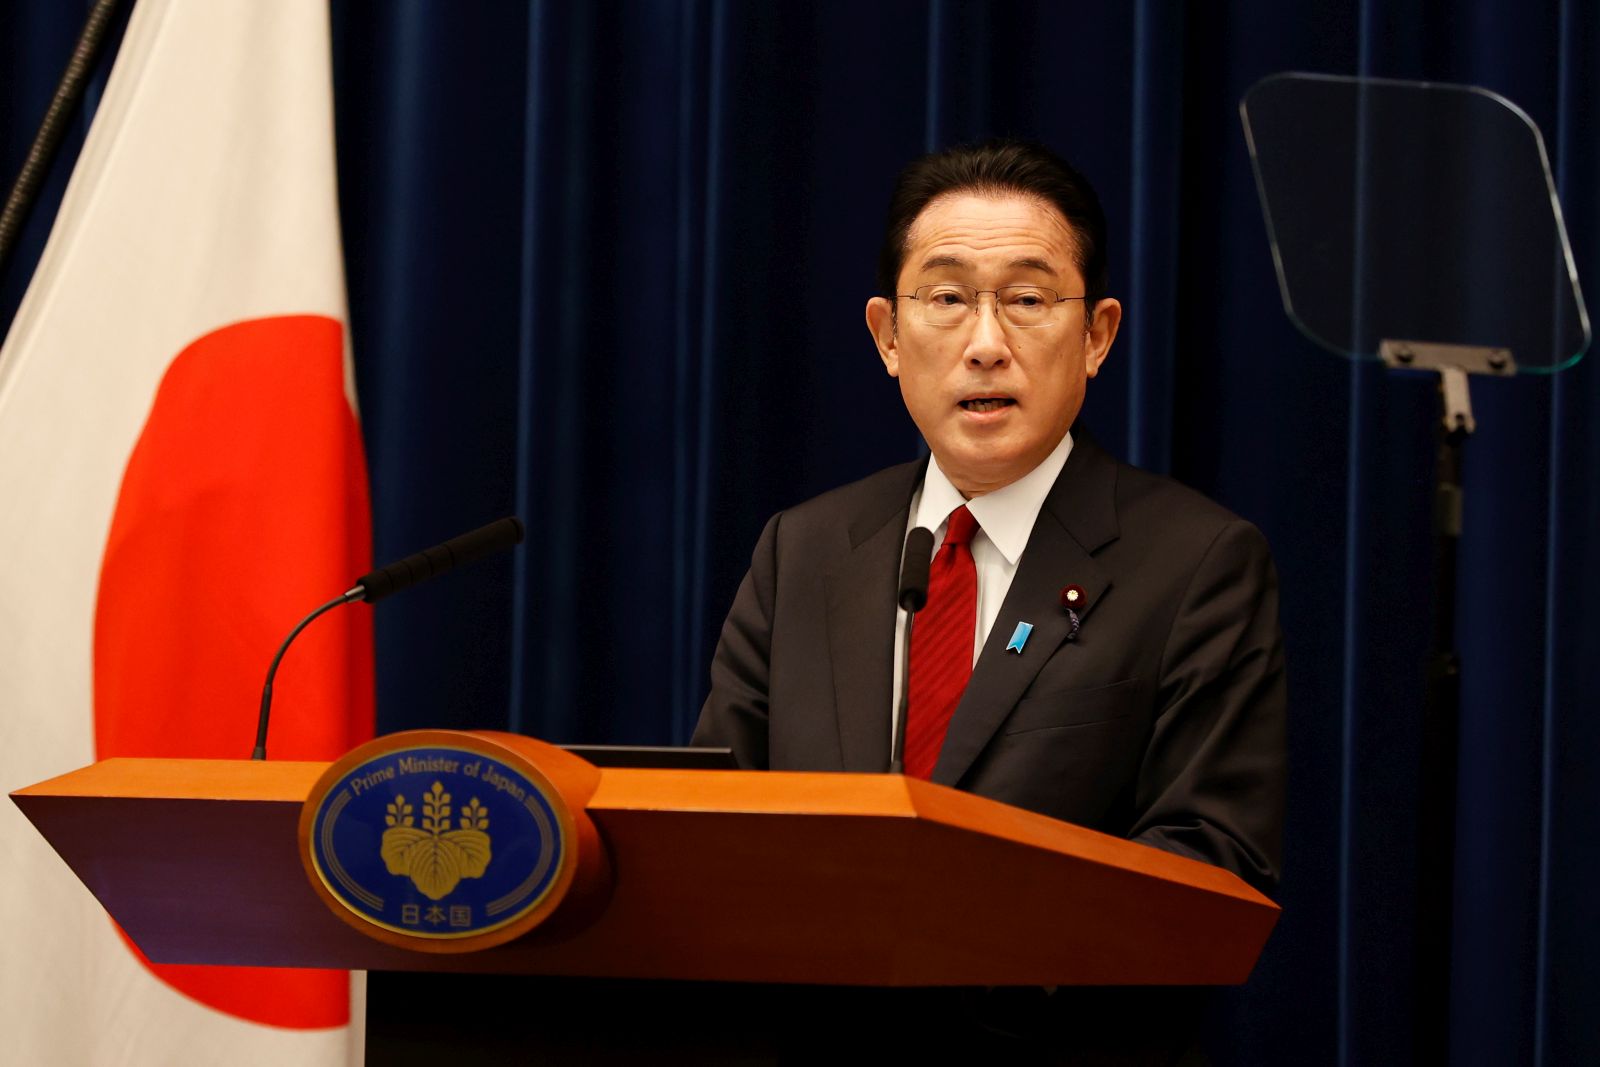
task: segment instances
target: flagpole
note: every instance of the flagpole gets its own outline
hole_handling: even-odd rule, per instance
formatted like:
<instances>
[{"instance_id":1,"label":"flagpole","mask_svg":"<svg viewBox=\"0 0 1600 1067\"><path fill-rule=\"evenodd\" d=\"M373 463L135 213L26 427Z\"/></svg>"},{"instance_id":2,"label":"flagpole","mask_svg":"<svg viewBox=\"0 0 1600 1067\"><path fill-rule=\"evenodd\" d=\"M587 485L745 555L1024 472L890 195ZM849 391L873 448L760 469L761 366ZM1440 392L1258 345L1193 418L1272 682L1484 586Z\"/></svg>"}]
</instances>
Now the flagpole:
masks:
<instances>
[{"instance_id":1,"label":"flagpole","mask_svg":"<svg viewBox=\"0 0 1600 1067\"><path fill-rule=\"evenodd\" d=\"M76 113L117 8L118 0L96 0L64 73L0 215L0 274L2 278L17 237L35 202L44 178L68 126Z\"/></svg>"}]
</instances>

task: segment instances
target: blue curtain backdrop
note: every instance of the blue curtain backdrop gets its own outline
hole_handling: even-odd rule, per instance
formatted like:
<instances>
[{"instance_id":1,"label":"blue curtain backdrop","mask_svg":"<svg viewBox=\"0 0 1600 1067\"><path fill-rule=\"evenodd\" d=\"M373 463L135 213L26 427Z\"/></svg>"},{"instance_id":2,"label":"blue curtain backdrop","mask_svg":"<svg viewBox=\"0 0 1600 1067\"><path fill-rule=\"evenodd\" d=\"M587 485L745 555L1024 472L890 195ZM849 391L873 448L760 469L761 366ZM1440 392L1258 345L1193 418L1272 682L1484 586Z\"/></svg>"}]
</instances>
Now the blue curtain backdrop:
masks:
<instances>
[{"instance_id":1,"label":"blue curtain backdrop","mask_svg":"<svg viewBox=\"0 0 1600 1067\"><path fill-rule=\"evenodd\" d=\"M385 603L378 611L380 726L507 727L559 741L684 742L698 711L715 636L763 520L778 508L917 453L919 442L861 324L888 190L898 166L927 148L997 133L1041 137L1098 183L1112 223L1112 288L1129 310L1120 341L1089 395L1085 420L1110 451L1188 482L1260 525L1277 553L1291 677L1291 782L1283 919L1249 985L1220 999L1211 1028L1218 1063L1405 1063L1412 1054L1411 939L1422 665L1429 645L1433 386L1330 357L1297 334L1281 310L1236 106L1256 79L1286 69L1476 83L1507 95L1534 116L1548 140L1581 277L1600 292L1600 13L1589 4L1171 2L774 4L726 0L572 3L334 3L341 195L361 402L373 483L377 558L397 556L509 511L529 520L526 549ZM1557 377L1474 383L1479 431L1469 444L1459 630L1464 663L1451 1041L1456 1063L1600 1062L1600 933L1589 889L1600 874L1600 725L1597 716L1600 402L1593 357ZM75 37L83 7L54 0L0 3L0 175L13 176ZM81 135L81 123L0 286L0 325L10 321Z\"/></svg>"}]
</instances>

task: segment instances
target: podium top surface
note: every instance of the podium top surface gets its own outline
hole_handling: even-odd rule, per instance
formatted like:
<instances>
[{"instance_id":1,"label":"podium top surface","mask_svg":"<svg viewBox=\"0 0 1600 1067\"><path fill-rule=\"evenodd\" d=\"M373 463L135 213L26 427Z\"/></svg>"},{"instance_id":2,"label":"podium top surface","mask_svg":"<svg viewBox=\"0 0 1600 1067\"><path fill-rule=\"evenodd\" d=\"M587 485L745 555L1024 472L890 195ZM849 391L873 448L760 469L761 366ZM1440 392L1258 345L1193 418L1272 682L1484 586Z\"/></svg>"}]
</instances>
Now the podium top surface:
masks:
<instances>
[{"instance_id":1,"label":"podium top surface","mask_svg":"<svg viewBox=\"0 0 1600 1067\"><path fill-rule=\"evenodd\" d=\"M610 812L658 812L846 816L926 820L1030 846L1071 852L1078 860L1133 867L1163 880L1202 884L1215 892L1275 908L1270 900L1232 874L1217 867L922 780L892 775L807 772L684 770L603 768L599 786L587 807L592 816ZM301 804L327 762L112 758L13 792L13 797L67 797L212 801L264 801Z\"/></svg>"}]
</instances>

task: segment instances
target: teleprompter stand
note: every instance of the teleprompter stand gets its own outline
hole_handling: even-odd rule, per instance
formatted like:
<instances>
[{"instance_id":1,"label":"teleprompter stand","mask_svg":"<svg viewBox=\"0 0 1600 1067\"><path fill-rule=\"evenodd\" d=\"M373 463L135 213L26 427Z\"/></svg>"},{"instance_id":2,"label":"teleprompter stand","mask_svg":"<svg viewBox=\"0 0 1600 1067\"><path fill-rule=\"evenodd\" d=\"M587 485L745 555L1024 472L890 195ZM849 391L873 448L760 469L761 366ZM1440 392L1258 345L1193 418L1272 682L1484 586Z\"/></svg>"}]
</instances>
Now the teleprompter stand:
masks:
<instances>
[{"instance_id":1,"label":"teleprompter stand","mask_svg":"<svg viewBox=\"0 0 1600 1067\"><path fill-rule=\"evenodd\" d=\"M1511 102L1482 89L1464 86L1284 73L1251 88L1240 105L1286 312L1299 329L1318 345L1352 360L1378 359L1395 374L1437 374L1441 407L1433 491L1434 621L1422 710L1416 928L1417 1062L1432 1062L1448 1048L1450 965L1461 672L1456 640L1457 547L1462 534L1464 445L1475 428L1469 379L1557 373L1578 360L1590 342L1590 329L1541 135L1531 119Z\"/></svg>"}]
</instances>

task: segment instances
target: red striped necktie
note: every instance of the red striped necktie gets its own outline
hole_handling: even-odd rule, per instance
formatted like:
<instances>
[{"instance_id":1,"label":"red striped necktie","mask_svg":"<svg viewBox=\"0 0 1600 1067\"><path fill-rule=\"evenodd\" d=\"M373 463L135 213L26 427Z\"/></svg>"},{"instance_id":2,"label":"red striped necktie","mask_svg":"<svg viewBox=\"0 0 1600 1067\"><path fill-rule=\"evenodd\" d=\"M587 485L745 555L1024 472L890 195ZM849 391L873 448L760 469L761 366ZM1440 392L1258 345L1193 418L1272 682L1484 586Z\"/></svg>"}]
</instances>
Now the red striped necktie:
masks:
<instances>
[{"instance_id":1,"label":"red striped necktie","mask_svg":"<svg viewBox=\"0 0 1600 1067\"><path fill-rule=\"evenodd\" d=\"M950 515L945 540L931 563L927 605L913 622L904 764L907 775L928 779L933 772L951 720L971 675L976 623L977 575L969 544L979 526L964 505Z\"/></svg>"}]
</instances>

